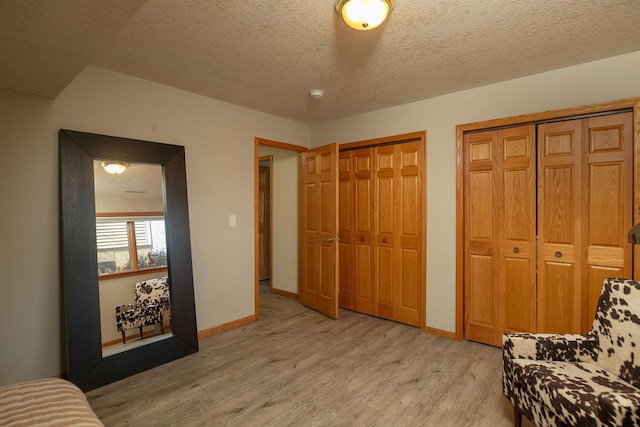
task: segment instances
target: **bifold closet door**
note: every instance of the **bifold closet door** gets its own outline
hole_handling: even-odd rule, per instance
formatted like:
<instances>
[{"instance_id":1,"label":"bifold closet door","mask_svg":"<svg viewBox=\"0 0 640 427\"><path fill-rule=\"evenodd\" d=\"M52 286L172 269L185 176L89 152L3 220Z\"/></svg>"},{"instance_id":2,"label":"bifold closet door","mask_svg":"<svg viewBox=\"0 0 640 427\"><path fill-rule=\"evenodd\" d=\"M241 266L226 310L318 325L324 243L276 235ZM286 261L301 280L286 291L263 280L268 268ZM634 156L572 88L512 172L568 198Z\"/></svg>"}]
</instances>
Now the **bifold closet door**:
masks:
<instances>
[{"instance_id":1,"label":"bifold closet door","mask_svg":"<svg viewBox=\"0 0 640 427\"><path fill-rule=\"evenodd\" d=\"M420 282L422 275L422 155L421 144L417 142L407 142L387 146L371 147L340 153L339 169L340 181L340 275L341 279L340 306L364 313L417 326L420 326Z\"/></svg>"},{"instance_id":2,"label":"bifold closet door","mask_svg":"<svg viewBox=\"0 0 640 427\"><path fill-rule=\"evenodd\" d=\"M632 277L632 249L626 238L627 232L633 225L633 114L628 112L507 129L470 133L464 135L464 338L500 346L503 332L584 333L591 327L603 280L608 277Z\"/></svg>"},{"instance_id":3,"label":"bifold closet door","mask_svg":"<svg viewBox=\"0 0 640 427\"><path fill-rule=\"evenodd\" d=\"M632 278L632 247L627 241L627 233L633 224L633 131L633 112L619 114L596 117L585 119L587 142L584 146L583 188L588 188L583 201L583 267L582 272L583 292L582 315L582 331L586 332L590 327L594 317L598 300L604 279L610 277Z\"/></svg>"},{"instance_id":4,"label":"bifold closet door","mask_svg":"<svg viewBox=\"0 0 640 427\"><path fill-rule=\"evenodd\" d=\"M582 267L581 246L582 214L582 166L581 162L582 146L582 122L578 120L538 125L539 186L538 191L539 257L538 300L537 319L538 333L579 333L581 328L581 271Z\"/></svg>"},{"instance_id":5,"label":"bifold closet door","mask_svg":"<svg viewBox=\"0 0 640 427\"><path fill-rule=\"evenodd\" d=\"M396 201L394 214L396 225L395 263L397 267L395 280L400 286L395 286L394 307L394 320L416 326L420 325L419 293L420 280L422 273L421 268L422 248L422 177L421 173L422 155L419 142L407 142L395 146L398 165L396 172Z\"/></svg>"},{"instance_id":6,"label":"bifold closet door","mask_svg":"<svg viewBox=\"0 0 640 427\"><path fill-rule=\"evenodd\" d=\"M493 345L501 345L501 335L506 331L535 332L536 277L535 212L535 139L533 126L488 131L465 135L465 338Z\"/></svg>"},{"instance_id":7,"label":"bifold closet door","mask_svg":"<svg viewBox=\"0 0 640 427\"><path fill-rule=\"evenodd\" d=\"M373 264L374 270L375 307L377 316L413 325L419 327L419 288L422 275L421 268L422 245L421 214L422 192L421 172L422 156L419 142L409 142L374 148L375 169L374 184L374 254Z\"/></svg>"},{"instance_id":8,"label":"bifold closet door","mask_svg":"<svg viewBox=\"0 0 640 427\"><path fill-rule=\"evenodd\" d=\"M339 183L340 193L339 197L340 277L340 306L360 312L370 314L375 314L374 302L372 233L373 229L373 157L371 148L341 152L339 158Z\"/></svg>"},{"instance_id":9,"label":"bifold closet door","mask_svg":"<svg viewBox=\"0 0 640 427\"><path fill-rule=\"evenodd\" d=\"M497 304L499 291L497 254L499 246L497 230L498 192L496 187L499 182L495 178L500 161L498 154L497 131L488 131L464 135L464 157L465 161L464 186L465 225L464 304L464 330L465 338L497 346L498 322L498 309Z\"/></svg>"},{"instance_id":10,"label":"bifold closet door","mask_svg":"<svg viewBox=\"0 0 640 427\"><path fill-rule=\"evenodd\" d=\"M497 131L498 153L501 159L498 169L500 180L498 187L498 214L497 223L499 247L498 254L498 307L499 327L496 345L500 345L503 332L536 332L536 164L535 131L534 125Z\"/></svg>"},{"instance_id":11,"label":"bifold closet door","mask_svg":"<svg viewBox=\"0 0 640 427\"><path fill-rule=\"evenodd\" d=\"M338 181L339 202L338 203L338 214L339 260L339 306L345 308L353 310L353 299L352 284L354 280L354 275L351 262L352 254L352 246L351 248L353 227L352 212L353 201L352 180L353 170L351 158L351 152L342 150L339 154L338 167L339 176Z\"/></svg>"},{"instance_id":12,"label":"bifold closet door","mask_svg":"<svg viewBox=\"0 0 640 427\"><path fill-rule=\"evenodd\" d=\"M538 292L538 332L559 333L584 333L591 327L603 280L608 277L631 277L631 247L626 240L626 233L632 225L633 204L632 181L632 112L540 125L538 131L539 167L539 242L540 246Z\"/></svg>"}]
</instances>

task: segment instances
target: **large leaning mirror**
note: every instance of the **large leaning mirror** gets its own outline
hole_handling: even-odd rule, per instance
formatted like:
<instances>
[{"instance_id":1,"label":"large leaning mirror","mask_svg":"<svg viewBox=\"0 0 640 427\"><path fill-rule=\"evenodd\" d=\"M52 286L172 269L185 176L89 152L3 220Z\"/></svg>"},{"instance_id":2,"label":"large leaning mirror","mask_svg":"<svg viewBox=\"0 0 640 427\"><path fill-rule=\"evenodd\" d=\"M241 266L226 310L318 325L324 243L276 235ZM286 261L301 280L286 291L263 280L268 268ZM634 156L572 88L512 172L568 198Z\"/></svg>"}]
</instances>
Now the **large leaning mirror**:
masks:
<instances>
[{"instance_id":1,"label":"large leaning mirror","mask_svg":"<svg viewBox=\"0 0 640 427\"><path fill-rule=\"evenodd\" d=\"M189 230L184 147L173 145L73 131L64 129L59 131L62 274L64 291L67 344L68 379L85 391L90 390L198 351ZM118 308L129 307L126 302L111 304L100 287L107 278L117 278L127 288L134 299L134 283L153 284L162 283L167 289L166 298L158 299L155 324L140 326L140 338L130 338L128 329L121 331L124 346L116 351L104 351L105 342L116 341L105 337L106 331L122 326L108 316ZM96 183L96 167L105 163L120 163L149 172L149 176L160 176L161 208L157 203L151 208L149 202L133 196L127 205L114 208L114 201L105 201L103 183ZM117 244L103 241L108 231L118 229L122 224L133 233L138 229L139 236L128 241L137 251L133 258L125 259L116 249ZM148 335L160 337L149 340Z\"/></svg>"}]
</instances>

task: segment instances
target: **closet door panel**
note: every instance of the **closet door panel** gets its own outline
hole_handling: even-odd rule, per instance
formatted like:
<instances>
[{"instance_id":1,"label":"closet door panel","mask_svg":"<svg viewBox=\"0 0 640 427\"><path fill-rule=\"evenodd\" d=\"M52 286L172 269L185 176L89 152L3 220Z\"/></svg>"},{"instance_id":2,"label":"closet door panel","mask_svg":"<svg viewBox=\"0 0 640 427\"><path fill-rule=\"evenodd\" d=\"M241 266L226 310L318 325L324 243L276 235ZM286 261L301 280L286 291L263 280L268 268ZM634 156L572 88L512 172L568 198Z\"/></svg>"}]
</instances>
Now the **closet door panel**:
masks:
<instances>
[{"instance_id":1,"label":"closet door panel","mask_svg":"<svg viewBox=\"0 0 640 427\"><path fill-rule=\"evenodd\" d=\"M374 236L375 255L373 260L375 271L374 275L375 293L375 310L377 316L390 319L394 319L394 300L396 284L395 269L396 258L394 249L396 226L395 222L396 208L396 183L395 176L396 158L393 145L374 148L374 159L375 171L374 184L375 188L374 197L376 201L374 209L375 215L374 225L375 229Z\"/></svg>"},{"instance_id":2,"label":"closet door panel","mask_svg":"<svg viewBox=\"0 0 640 427\"><path fill-rule=\"evenodd\" d=\"M536 267L535 263L536 249L536 195L535 168L536 164L535 129L532 125L498 131L499 153L502 161L498 169L502 176L501 188L498 212L502 212L498 218L498 231L500 244L499 277L500 288L498 313L500 318L497 342L501 343L501 335L505 332L536 332Z\"/></svg>"},{"instance_id":3,"label":"closet door panel","mask_svg":"<svg viewBox=\"0 0 640 427\"><path fill-rule=\"evenodd\" d=\"M355 269L355 293L354 300L355 310L369 314L374 314L375 310L374 303L373 267L372 262L373 258L372 239L374 218L373 213L373 149L363 149L352 152L354 172L354 236L355 258L354 263Z\"/></svg>"},{"instance_id":4,"label":"closet door panel","mask_svg":"<svg viewBox=\"0 0 640 427\"><path fill-rule=\"evenodd\" d=\"M537 332L546 333L579 333L581 329L581 258L580 254L581 242L581 122L575 119L571 121L539 125L538 129L539 171L538 175L539 267L537 321Z\"/></svg>"},{"instance_id":5,"label":"closet door panel","mask_svg":"<svg viewBox=\"0 0 640 427\"><path fill-rule=\"evenodd\" d=\"M497 243L496 217L498 212L493 208L497 202L495 197L498 193L495 189L495 173L497 145L497 136L495 131L465 135L465 278L464 288L465 300L464 332L467 339L497 345L496 341L498 326L497 302L498 295L497 288L497 262L495 257L499 257L499 247Z\"/></svg>"},{"instance_id":6,"label":"closet door panel","mask_svg":"<svg viewBox=\"0 0 640 427\"><path fill-rule=\"evenodd\" d=\"M583 216L585 223L583 239L585 243L584 263L586 267L583 276L583 296L582 331L587 331L591 325L603 280L608 277L632 277L632 249L626 238L628 230L632 227L633 202L632 185L633 174L632 133L632 112L611 115L591 118L584 120L585 133L585 171L583 182L585 193Z\"/></svg>"},{"instance_id":7,"label":"closet door panel","mask_svg":"<svg viewBox=\"0 0 640 427\"><path fill-rule=\"evenodd\" d=\"M338 163L339 177L338 181L339 201L339 206L338 210L339 216L338 228L339 246L339 306L344 308L353 309L353 295L352 290L354 281L352 267L352 236L353 230L352 211L353 207L352 182L352 164L350 152L340 152Z\"/></svg>"},{"instance_id":8,"label":"closet door panel","mask_svg":"<svg viewBox=\"0 0 640 427\"><path fill-rule=\"evenodd\" d=\"M420 144L409 142L394 146L399 163L396 172L397 179L396 192L399 199L396 205L397 237L395 250L397 255L398 269L397 287L395 301L395 316L398 321L416 326L420 325L418 301L419 297L418 279L421 275L420 255L421 251L421 208L419 204L421 200L421 176L419 167L421 159Z\"/></svg>"}]
</instances>

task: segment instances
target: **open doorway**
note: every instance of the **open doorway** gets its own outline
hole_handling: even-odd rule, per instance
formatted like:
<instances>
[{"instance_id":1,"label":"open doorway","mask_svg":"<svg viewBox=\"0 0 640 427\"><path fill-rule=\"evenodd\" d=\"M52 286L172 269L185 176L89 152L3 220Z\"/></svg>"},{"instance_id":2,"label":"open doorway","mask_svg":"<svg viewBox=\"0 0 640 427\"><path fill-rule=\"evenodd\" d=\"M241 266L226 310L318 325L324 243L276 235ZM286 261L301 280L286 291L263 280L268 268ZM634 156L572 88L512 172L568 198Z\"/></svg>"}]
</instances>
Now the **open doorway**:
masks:
<instances>
[{"instance_id":1,"label":"open doorway","mask_svg":"<svg viewBox=\"0 0 640 427\"><path fill-rule=\"evenodd\" d=\"M271 198L272 188L272 169L273 155L259 157L258 176L258 267L257 265L261 292L270 291L270 283L272 266L271 262L272 254L271 234L272 232L272 202Z\"/></svg>"},{"instance_id":2,"label":"open doorway","mask_svg":"<svg viewBox=\"0 0 640 427\"><path fill-rule=\"evenodd\" d=\"M255 137L254 150L254 171L255 265L255 316L259 319L260 290L297 298L298 268L298 153L308 151L305 147L262 139ZM269 176L269 193L265 192L267 171ZM269 236L264 235L268 228Z\"/></svg>"}]
</instances>

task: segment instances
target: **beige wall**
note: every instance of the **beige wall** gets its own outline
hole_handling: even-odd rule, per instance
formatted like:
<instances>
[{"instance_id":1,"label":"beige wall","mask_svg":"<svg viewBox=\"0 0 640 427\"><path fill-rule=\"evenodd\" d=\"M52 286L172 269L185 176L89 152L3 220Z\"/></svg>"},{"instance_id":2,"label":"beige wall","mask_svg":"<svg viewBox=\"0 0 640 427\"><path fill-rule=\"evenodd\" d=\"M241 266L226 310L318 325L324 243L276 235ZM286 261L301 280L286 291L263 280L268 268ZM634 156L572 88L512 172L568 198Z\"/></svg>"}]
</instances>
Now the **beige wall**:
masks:
<instances>
[{"instance_id":1,"label":"beige wall","mask_svg":"<svg viewBox=\"0 0 640 427\"><path fill-rule=\"evenodd\" d=\"M273 202L273 225L272 242L273 246L272 273L272 284L274 288L297 294L298 274L297 268L298 242L298 152L266 146L260 146L259 152L260 156L273 156L272 170L273 178L273 192L272 196Z\"/></svg>"},{"instance_id":2,"label":"beige wall","mask_svg":"<svg viewBox=\"0 0 640 427\"><path fill-rule=\"evenodd\" d=\"M254 136L306 146L311 138L309 125L275 117L161 85L94 67L87 67L55 101L9 91L0 91L0 128L2 132L2 158L10 160L0 171L2 241L0 257L0 336L4 344L0 356L0 385L30 379L57 375L65 371L63 307L59 265L58 196L58 129L62 128L184 145L186 149L187 176L197 320L198 329L202 330L252 315L254 311L254 235L253 210ZM237 228L228 227L228 214L237 214Z\"/></svg>"},{"instance_id":3,"label":"beige wall","mask_svg":"<svg viewBox=\"0 0 640 427\"><path fill-rule=\"evenodd\" d=\"M122 339L121 333L117 330L115 314L115 307L124 304L133 303L135 298L134 284L138 282L158 277L166 276L167 273L156 272L126 277L122 277L99 281L100 314L101 330L101 342L103 343ZM137 331L126 331L130 334L137 333Z\"/></svg>"},{"instance_id":4,"label":"beige wall","mask_svg":"<svg viewBox=\"0 0 640 427\"><path fill-rule=\"evenodd\" d=\"M400 106L319 124L312 126L312 147L332 142L350 142L422 130L427 130L427 281L426 324L431 327L453 332L455 328L455 255L456 150L455 127L459 124L615 100L640 96L640 51L625 55L451 94Z\"/></svg>"},{"instance_id":5,"label":"beige wall","mask_svg":"<svg viewBox=\"0 0 640 427\"><path fill-rule=\"evenodd\" d=\"M427 325L452 332L454 328L455 288L455 126L462 123L632 97L640 95L640 52L600 61L474 89L375 112L311 126L267 115L168 87L94 67L86 68L55 101L0 89L0 124L4 165L0 170L1 227L0 272L0 336L4 342L0 358L0 384L56 375L65 370L62 295L59 279L58 180L57 130L63 128L184 145L186 149L187 174L196 304L199 331L254 314L254 231L253 212L254 136L304 146L353 141L421 130L427 130L428 253L427 258ZM228 215L237 214L237 228L228 227Z\"/></svg>"}]
</instances>

